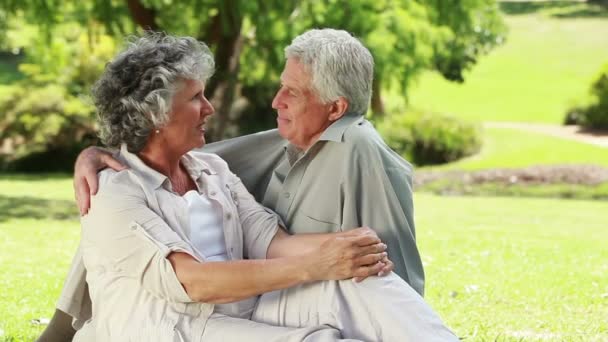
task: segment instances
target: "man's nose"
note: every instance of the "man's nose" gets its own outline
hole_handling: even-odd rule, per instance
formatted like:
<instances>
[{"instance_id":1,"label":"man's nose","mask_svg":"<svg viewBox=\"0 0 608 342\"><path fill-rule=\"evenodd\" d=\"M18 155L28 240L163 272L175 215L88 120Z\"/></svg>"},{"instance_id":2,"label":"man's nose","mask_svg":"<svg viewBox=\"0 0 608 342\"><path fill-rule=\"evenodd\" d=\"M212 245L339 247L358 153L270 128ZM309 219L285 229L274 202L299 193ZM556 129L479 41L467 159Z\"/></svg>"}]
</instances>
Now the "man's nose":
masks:
<instances>
[{"instance_id":1,"label":"man's nose","mask_svg":"<svg viewBox=\"0 0 608 342\"><path fill-rule=\"evenodd\" d=\"M283 89L279 89L273 99L272 104L272 108L275 109L280 109L285 108L284 101L283 103L282 97Z\"/></svg>"}]
</instances>

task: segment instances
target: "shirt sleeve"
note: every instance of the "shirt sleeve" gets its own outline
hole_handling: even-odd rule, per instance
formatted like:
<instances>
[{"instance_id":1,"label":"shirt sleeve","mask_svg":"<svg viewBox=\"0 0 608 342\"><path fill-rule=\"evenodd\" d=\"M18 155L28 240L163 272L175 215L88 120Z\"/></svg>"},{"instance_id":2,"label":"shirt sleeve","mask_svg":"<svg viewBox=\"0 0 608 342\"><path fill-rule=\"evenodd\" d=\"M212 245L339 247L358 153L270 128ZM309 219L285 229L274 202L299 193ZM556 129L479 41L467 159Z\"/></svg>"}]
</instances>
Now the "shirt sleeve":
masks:
<instances>
[{"instance_id":1,"label":"shirt sleeve","mask_svg":"<svg viewBox=\"0 0 608 342\"><path fill-rule=\"evenodd\" d=\"M268 248L280 225L284 226L281 220L276 213L258 203L252 195L247 190L241 181L236 175L232 174L230 178L230 182L229 186L232 192L233 199L236 203L244 237L244 256L250 259L266 259Z\"/></svg>"},{"instance_id":2,"label":"shirt sleeve","mask_svg":"<svg viewBox=\"0 0 608 342\"><path fill-rule=\"evenodd\" d=\"M124 276L138 280L142 287L154 295L172 302L192 302L179 281L170 262L165 258L172 252L178 251L190 254L186 244L157 214L147 207L143 193L138 193L127 187L111 186L101 190L91 198L91 208L88 215L84 216L82 220L82 241L83 253L86 267L102 267Z\"/></svg>"},{"instance_id":3,"label":"shirt sleeve","mask_svg":"<svg viewBox=\"0 0 608 342\"><path fill-rule=\"evenodd\" d=\"M423 295L424 285L424 272L419 252L416 244L413 214L412 187L411 168L403 161L397 161L391 151L364 150L356 152L350 162L348 177L344 177L342 188L344 195L342 229L349 229L360 226L367 226L373 229L387 246L387 250L389 257L395 266L395 272L413 287L419 294Z\"/></svg>"}]
</instances>

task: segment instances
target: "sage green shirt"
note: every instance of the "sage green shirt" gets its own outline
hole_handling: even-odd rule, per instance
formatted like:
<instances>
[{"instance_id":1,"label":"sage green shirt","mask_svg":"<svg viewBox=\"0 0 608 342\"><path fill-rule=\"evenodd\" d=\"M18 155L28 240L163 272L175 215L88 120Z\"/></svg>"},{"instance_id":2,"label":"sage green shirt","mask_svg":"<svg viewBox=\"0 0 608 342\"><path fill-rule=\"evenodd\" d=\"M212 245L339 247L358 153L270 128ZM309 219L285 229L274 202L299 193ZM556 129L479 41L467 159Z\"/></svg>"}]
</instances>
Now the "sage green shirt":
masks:
<instances>
[{"instance_id":1,"label":"sage green shirt","mask_svg":"<svg viewBox=\"0 0 608 342\"><path fill-rule=\"evenodd\" d=\"M412 195L412 166L388 147L371 124L361 116L345 116L327 128L316 143L306 151L300 151L279 136L276 129L208 145L204 150L216 153L226 160L231 168L260 202L277 213L283 220L291 233L323 233L341 231L363 226L370 226L388 246L389 257L395 263L395 272L405 280L422 296L424 288L424 273L415 238Z\"/></svg>"}]
</instances>

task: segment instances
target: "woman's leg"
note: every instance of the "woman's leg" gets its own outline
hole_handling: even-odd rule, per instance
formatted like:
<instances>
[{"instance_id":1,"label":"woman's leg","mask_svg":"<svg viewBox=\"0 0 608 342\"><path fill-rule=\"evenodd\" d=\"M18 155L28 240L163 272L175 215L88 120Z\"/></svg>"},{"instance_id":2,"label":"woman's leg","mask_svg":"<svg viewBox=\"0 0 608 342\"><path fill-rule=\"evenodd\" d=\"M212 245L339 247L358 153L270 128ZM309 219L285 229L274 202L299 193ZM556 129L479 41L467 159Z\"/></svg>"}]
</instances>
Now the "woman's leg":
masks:
<instances>
[{"instance_id":1,"label":"woman's leg","mask_svg":"<svg viewBox=\"0 0 608 342\"><path fill-rule=\"evenodd\" d=\"M261 297L251 320L273 325L299 327L312 326L325 324L339 329L345 338L354 338L369 341L457 341L458 339L442 322L438 316L411 287L395 274L393 273L384 277L371 277L360 283L356 283L351 280L318 282L294 287L286 290L270 292Z\"/></svg>"},{"instance_id":2,"label":"woman's leg","mask_svg":"<svg viewBox=\"0 0 608 342\"><path fill-rule=\"evenodd\" d=\"M73 337L76 332L72 326L72 317L62 311L56 309L54 314L49 323L45 329L42 334L35 342L68 342L72 341Z\"/></svg>"},{"instance_id":3,"label":"woman's leg","mask_svg":"<svg viewBox=\"0 0 608 342\"><path fill-rule=\"evenodd\" d=\"M334 328L322 325L299 328L282 327L274 326L243 319L231 317L225 315L214 313L209 318L206 324L202 341L209 341L238 342L246 341L251 342L319 342L342 341L357 341L352 339L346 340L341 338L340 332Z\"/></svg>"}]
</instances>

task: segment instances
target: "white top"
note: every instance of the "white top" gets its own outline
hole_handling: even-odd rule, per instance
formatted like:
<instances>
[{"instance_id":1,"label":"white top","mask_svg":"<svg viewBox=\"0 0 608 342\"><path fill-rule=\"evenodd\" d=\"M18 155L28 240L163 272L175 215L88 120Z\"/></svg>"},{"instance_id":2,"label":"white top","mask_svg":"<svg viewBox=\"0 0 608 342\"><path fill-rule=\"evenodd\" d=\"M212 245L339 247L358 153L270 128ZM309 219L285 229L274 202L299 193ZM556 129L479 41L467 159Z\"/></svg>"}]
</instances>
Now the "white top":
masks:
<instances>
[{"instance_id":1,"label":"white top","mask_svg":"<svg viewBox=\"0 0 608 342\"><path fill-rule=\"evenodd\" d=\"M205 257L205 261L226 261L230 259L227 253L221 214L221 210L215 207L212 201L207 197L198 193L196 190L190 190L183 196L188 203L190 226L190 239L194 248ZM214 308L214 312L223 314L229 316L250 319L254 307L258 297L254 296L237 302L221 304L216 304Z\"/></svg>"},{"instance_id":2,"label":"white top","mask_svg":"<svg viewBox=\"0 0 608 342\"><path fill-rule=\"evenodd\" d=\"M227 253L222 220L220 208L215 208L212 202L205 196L201 195L195 190L191 190L184 194L184 197L188 203L190 226L190 239L194 248L205 257L206 261L227 261L229 258Z\"/></svg>"}]
</instances>

